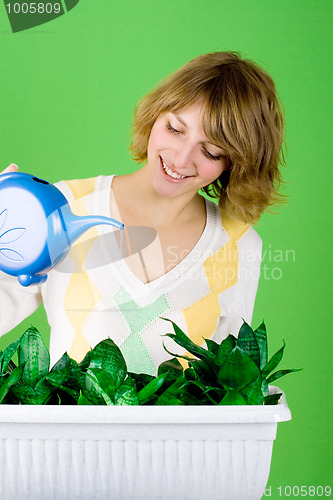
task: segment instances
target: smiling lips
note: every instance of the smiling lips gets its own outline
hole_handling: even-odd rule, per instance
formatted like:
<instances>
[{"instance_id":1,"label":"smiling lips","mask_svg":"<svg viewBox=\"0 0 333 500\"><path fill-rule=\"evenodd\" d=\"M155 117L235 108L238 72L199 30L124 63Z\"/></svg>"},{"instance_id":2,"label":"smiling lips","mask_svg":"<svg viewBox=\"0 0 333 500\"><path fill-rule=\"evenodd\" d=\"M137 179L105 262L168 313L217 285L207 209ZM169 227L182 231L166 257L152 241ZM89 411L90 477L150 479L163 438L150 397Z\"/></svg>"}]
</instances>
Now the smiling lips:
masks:
<instances>
[{"instance_id":1,"label":"smiling lips","mask_svg":"<svg viewBox=\"0 0 333 500\"><path fill-rule=\"evenodd\" d=\"M161 157L162 167L164 172L167 176L172 178L172 179L177 181L190 177L188 176L184 176L179 174L172 169L171 168L171 167L166 164L162 158Z\"/></svg>"}]
</instances>

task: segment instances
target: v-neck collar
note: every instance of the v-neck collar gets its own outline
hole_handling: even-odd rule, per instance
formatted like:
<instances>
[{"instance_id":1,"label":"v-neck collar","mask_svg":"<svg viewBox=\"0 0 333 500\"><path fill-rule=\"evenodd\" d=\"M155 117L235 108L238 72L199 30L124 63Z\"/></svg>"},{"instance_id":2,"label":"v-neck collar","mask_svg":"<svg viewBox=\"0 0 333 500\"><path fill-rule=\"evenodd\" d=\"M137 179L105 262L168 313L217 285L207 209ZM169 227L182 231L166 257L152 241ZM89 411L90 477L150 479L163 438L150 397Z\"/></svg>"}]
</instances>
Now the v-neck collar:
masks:
<instances>
[{"instance_id":1,"label":"v-neck collar","mask_svg":"<svg viewBox=\"0 0 333 500\"><path fill-rule=\"evenodd\" d=\"M208 256L207 251L211 246L212 240L217 237L218 227L222 228L221 218L221 214L216 204L204 198L206 211L206 223L203 231L199 239L191 251L174 267L170 271L151 281L146 283L142 282L131 270L123 259L117 261L112 263L112 271L117 272L119 279L127 288L140 295L148 291L166 291L174 281L190 271L194 272ZM97 199L97 204L96 209L98 213L117 219L118 214L110 214L110 198L112 187L112 182L115 176L99 176L98 181L99 185L96 185L96 190L100 189L100 195ZM104 254L111 255L107 247L102 243ZM98 226L97 229L102 233L106 226Z\"/></svg>"}]
</instances>

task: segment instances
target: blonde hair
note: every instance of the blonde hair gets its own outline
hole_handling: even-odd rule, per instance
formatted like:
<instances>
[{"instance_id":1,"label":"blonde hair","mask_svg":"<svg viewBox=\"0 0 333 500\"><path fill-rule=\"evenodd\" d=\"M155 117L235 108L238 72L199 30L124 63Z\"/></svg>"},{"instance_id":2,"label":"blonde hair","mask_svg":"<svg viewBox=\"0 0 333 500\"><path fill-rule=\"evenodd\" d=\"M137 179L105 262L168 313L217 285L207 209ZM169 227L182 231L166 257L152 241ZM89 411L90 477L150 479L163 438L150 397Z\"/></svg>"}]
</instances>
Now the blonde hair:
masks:
<instances>
[{"instance_id":1,"label":"blonde hair","mask_svg":"<svg viewBox=\"0 0 333 500\"><path fill-rule=\"evenodd\" d=\"M278 189L282 181L279 166L285 162L282 150L284 122L281 106L273 80L265 71L252 61L243 59L235 52L217 52L197 57L178 70L140 100L135 109L131 149L134 159L141 163L147 159L147 149L150 133L154 123L160 114L167 111L175 111L189 106L200 99L204 100L203 129L208 139L226 152L228 167L219 178L203 189L206 194L218 200L219 206L224 208L228 214L249 223L256 222L267 207L281 200Z\"/></svg>"}]
</instances>

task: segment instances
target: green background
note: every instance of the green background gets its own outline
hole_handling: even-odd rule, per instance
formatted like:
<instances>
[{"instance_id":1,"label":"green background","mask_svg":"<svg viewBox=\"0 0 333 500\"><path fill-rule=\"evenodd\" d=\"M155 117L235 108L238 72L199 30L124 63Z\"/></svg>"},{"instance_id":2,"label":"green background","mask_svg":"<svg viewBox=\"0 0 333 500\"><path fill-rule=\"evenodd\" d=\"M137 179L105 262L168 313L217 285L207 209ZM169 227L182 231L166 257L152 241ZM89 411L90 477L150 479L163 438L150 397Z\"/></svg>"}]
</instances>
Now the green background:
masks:
<instances>
[{"instance_id":1,"label":"green background","mask_svg":"<svg viewBox=\"0 0 333 500\"><path fill-rule=\"evenodd\" d=\"M212 51L229 50L237 51L261 64L273 77L284 105L286 116L287 167L283 169L288 203L277 209L278 215L265 214L256 228L263 240L263 268L252 325L256 327L264 317L268 329L271 354L281 346L283 337L287 344L282 368L303 367L303 371L283 378L278 385L285 391L293 416L293 421L279 424L268 485L272 488L271 498L280 498L277 486L332 486L332 356L331 299L332 265L328 255L332 240L330 212L332 187L332 1L284 0L240 0L233 2L222 0L171 0L167 2L126 0L80 0L79 4L67 14L41 26L15 34L11 31L4 4L0 3L1 82L0 105L0 169L16 162L21 169L54 182L63 179L129 172L136 168L128 152L133 109L138 99L153 87L155 83L197 55ZM45 314L42 308L17 328L0 339L0 349L21 333L31 322L48 336Z\"/></svg>"}]
</instances>

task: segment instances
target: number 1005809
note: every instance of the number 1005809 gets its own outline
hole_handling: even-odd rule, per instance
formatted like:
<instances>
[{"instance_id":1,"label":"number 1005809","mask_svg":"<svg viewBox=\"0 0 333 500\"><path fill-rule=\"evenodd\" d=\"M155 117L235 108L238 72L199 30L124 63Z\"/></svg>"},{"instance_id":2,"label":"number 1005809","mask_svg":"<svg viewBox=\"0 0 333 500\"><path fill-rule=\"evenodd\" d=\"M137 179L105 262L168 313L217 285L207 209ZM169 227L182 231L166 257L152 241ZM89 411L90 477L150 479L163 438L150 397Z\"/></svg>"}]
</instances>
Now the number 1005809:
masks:
<instances>
[{"instance_id":1,"label":"number 1005809","mask_svg":"<svg viewBox=\"0 0 333 500\"><path fill-rule=\"evenodd\" d=\"M277 487L278 493L280 497L307 497L305 496L312 497L331 497L331 486L300 486L294 485L296 486L281 486Z\"/></svg>"},{"instance_id":2,"label":"number 1005809","mask_svg":"<svg viewBox=\"0 0 333 500\"><path fill-rule=\"evenodd\" d=\"M29 14L50 14L54 13L56 14L60 13L61 9L61 3L53 3L55 4L50 3L38 2L34 3L34 2L28 4L27 2L21 3L17 2L13 4L10 3L6 4L8 14Z\"/></svg>"}]
</instances>

